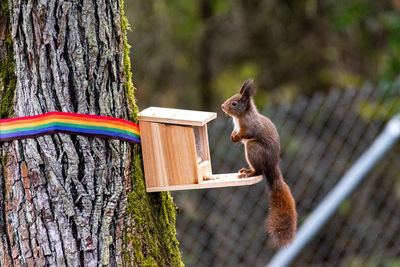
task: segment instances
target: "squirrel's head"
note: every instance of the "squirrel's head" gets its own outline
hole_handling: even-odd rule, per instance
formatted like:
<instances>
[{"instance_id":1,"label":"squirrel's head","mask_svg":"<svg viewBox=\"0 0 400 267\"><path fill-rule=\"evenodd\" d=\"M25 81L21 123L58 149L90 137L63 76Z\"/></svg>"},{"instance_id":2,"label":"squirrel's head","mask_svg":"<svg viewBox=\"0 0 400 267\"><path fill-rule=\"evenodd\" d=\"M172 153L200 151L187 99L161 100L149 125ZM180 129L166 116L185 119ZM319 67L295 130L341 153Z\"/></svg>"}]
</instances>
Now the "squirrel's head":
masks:
<instances>
[{"instance_id":1,"label":"squirrel's head","mask_svg":"<svg viewBox=\"0 0 400 267\"><path fill-rule=\"evenodd\" d=\"M239 93L234 95L228 99L221 105L221 109L227 114L231 116L235 116L238 117L245 113L251 106L253 104L252 102L252 98L256 91L256 90L253 79L249 79L244 82L244 83L241 88Z\"/></svg>"}]
</instances>

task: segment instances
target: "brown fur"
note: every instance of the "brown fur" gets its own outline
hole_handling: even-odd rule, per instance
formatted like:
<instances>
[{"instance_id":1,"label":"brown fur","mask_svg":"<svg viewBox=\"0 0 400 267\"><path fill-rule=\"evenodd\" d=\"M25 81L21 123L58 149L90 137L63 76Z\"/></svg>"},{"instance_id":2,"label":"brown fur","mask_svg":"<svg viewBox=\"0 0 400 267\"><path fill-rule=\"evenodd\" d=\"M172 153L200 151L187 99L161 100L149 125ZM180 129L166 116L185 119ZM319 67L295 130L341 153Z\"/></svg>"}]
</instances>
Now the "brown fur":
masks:
<instances>
[{"instance_id":1,"label":"brown fur","mask_svg":"<svg viewBox=\"0 0 400 267\"><path fill-rule=\"evenodd\" d=\"M242 141L245 145L246 159L251 169L244 169L239 170L239 177L249 177L263 174L267 179L270 191L270 210L266 220L266 230L272 237L275 244L280 247L288 245L293 239L296 233L297 221L297 216L294 199L288 186L284 181L279 167L280 147L280 142L279 135L274 124L269 119L258 113L252 97L255 92L255 88L253 80L248 80L243 84L240 93L233 96L224 102L221 107L224 112L238 120L239 131L233 130L231 137L232 142Z\"/></svg>"}]
</instances>

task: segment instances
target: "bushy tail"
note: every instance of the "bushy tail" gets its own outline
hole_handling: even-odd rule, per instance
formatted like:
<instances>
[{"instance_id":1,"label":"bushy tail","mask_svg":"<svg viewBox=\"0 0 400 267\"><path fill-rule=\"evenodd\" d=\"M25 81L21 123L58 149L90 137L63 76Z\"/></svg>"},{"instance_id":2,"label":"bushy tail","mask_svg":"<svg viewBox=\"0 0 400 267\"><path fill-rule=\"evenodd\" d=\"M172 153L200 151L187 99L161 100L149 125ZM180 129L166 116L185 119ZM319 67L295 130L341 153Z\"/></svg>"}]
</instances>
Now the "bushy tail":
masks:
<instances>
[{"instance_id":1,"label":"bushy tail","mask_svg":"<svg viewBox=\"0 0 400 267\"><path fill-rule=\"evenodd\" d=\"M270 167L265 174L269 183L270 193L269 201L270 209L265 224L267 233L271 235L273 241L276 246L283 247L289 245L295 237L297 225L297 214L294 200L289 187L285 182L278 166Z\"/></svg>"}]
</instances>

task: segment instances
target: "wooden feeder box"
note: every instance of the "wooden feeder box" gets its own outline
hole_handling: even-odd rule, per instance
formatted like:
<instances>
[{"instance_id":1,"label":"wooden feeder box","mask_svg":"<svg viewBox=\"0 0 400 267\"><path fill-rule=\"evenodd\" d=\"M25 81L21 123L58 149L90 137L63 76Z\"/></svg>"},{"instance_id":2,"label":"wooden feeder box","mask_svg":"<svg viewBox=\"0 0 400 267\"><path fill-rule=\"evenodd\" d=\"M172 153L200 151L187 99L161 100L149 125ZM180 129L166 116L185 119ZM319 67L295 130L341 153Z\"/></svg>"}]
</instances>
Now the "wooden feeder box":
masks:
<instances>
[{"instance_id":1,"label":"wooden feeder box","mask_svg":"<svg viewBox=\"0 0 400 267\"><path fill-rule=\"evenodd\" d=\"M264 178L261 176L246 178L238 178L237 173L225 174L212 174L212 172L206 123L216 118L216 113L163 108L154 107L150 107L139 113L139 120L146 186L147 192L198 189L251 185L259 182Z\"/></svg>"}]
</instances>

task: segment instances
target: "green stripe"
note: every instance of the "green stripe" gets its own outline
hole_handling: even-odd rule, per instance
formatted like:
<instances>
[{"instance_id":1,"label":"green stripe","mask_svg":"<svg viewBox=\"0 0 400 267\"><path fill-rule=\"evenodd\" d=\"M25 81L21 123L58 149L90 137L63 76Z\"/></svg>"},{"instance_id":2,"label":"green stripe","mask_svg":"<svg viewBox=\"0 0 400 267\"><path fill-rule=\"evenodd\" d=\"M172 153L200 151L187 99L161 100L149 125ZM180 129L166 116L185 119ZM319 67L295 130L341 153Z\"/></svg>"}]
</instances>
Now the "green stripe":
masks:
<instances>
[{"instance_id":1,"label":"green stripe","mask_svg":"<svg viewBox=\"0 0 400 267\"><path fill-rule=\"evenodd\" d=\"M28 131L37 130L48 127L55 126L62 126L78 128L84 129L103 130L107 131L116 132L129 135L134 137L139 138L139 135L135 134L135 133L119 129L109 127L95 126L83 125L79 124L65 123L57 122L53 122L51 123L45 124L38 126L29 127L19 128L8 130L1 130L0 128L0 134L4 134L20 132Z\"/></svg>"}]
</instances>

